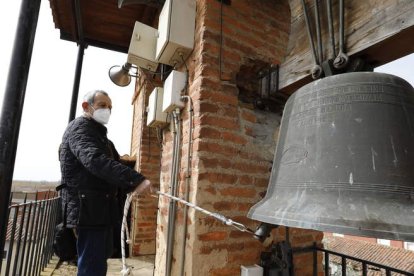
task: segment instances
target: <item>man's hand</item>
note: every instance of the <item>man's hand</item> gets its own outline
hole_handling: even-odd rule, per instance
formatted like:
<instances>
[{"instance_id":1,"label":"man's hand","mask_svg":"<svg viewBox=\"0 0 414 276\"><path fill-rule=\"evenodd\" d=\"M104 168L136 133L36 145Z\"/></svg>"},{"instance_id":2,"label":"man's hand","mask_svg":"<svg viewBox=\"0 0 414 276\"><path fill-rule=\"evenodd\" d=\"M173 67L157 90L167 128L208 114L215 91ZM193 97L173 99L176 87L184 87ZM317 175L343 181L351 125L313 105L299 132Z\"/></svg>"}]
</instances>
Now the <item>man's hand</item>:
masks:
<instances>
[{"instance_id":1,"label":"man's hand","mask_svg":"<svg viewBox=\"0 0 414 276\"><path fill-rule=\"evenodd\" d=\"M135 165L136 161L136 157L134 156L130 156L126 154L122 156L120 156L119 162L130 167L131 168L133 168Z\"/></svg>"},{"instance_id":2,"label":"man's hand","mask_svg":"<svg viewBox=\"0 0 414 276\"><path fill-rule=\"evenodd\" d=\"M152 186L150 181L146 179L140 183L137 187L134 192L140 195L144 195L148 194L152 192Z\"/></svg>"}]
</instances>

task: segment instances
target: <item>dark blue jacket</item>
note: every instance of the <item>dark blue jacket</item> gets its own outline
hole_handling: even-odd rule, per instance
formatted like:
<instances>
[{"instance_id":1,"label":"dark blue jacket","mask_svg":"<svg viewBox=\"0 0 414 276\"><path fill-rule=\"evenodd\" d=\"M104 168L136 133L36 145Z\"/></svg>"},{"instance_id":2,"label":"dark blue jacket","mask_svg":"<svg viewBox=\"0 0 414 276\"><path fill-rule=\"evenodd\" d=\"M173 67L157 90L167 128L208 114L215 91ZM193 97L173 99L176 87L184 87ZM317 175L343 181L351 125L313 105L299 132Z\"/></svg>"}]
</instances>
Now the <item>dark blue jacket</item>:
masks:
<instances>
[{"instance_id":1,"label":"dark blue jacket","mask_svg":"<svg viewBox=\"0 0 414 276\"><path fill-rule=\"evenodd\" d=\"M131 192L145 179L144 176L125 165L119 162L119 156L113 144L107 137L107 131L106 127L92 119L81 116L70 122L63 136L62 142L59 148L59 157L62 177L61 182L65 188L61 192L63 210L66 210L66 221L68 227L98 227L112 225L117 219L118 213L117 209L116 196L117 192L121 189L125 192Z\"/></svg>"}]
</instances>

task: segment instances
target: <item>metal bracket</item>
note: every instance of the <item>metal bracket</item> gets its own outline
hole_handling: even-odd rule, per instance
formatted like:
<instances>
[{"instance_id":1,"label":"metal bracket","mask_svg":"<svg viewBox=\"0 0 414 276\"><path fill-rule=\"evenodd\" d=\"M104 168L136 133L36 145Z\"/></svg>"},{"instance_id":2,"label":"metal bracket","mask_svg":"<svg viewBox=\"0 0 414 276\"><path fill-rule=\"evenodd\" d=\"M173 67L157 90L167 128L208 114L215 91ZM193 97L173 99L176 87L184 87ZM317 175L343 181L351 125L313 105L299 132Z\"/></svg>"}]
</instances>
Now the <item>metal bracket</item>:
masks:
<instances>
[{"instance_id":1,"label":"metal bracket","mask_svg":"<svg viewBox=\"0 0 414 276\"><path fill-rule=\"evenodd\" d=\"M279 64L272 64L271 66L259 72L258 77L258 97L255 99L254 104L256 108L264 110L265 109L269 110L273 112L278 112L282 110L289 96L279 92Z\"/></svg>"},{"instance_id":2,"label":"metal bracket","mask_svg":"<svg viewBox=\"0 0 414 276\"><path fill-rule=\"evenodd\" d=\"M270 275L287 276L291 275L291 269L293 265L292 253L292 249L289 243L285 241L284 241L273 244L270 252L261 252L260 265L265 269L265 275Z\"/></svg>"}]
</instances>

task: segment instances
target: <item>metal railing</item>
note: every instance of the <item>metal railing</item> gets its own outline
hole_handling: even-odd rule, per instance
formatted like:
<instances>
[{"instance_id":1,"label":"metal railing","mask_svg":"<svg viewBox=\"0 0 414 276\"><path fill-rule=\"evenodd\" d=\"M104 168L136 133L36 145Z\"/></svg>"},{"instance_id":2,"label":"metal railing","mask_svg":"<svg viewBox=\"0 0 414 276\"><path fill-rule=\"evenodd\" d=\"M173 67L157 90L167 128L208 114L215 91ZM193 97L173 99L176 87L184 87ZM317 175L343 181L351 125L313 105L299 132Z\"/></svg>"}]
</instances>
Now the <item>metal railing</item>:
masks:
<instances>
[{"instance_id":1,"label":"metal railing","mask_svg":"<svg viewBox=\"0 0 414 276\"><path fill-rule=\"evenodd\" d=\"M347 275L348 261L353 261L356 265L360 267L362 276L366 276L372 273L376 273L376 275L384 275L388 276L395 275L399 275L414 276L414 272L410 272L391 267L381 264L362 259L336 252L326 249L314 247L314 263L317 258L317 252L323 252L324 260L324 269L325 275L330 275L330 256L332 255L340 258L341 262L341 274L339 275L345 276ZM314 266L314 275L318 275L317 266Z\"/></svg>"},{"instance_id":2,"label":"metal railing","mask_svg":"<svg viewBox=\"0 0 414 276\"><path fill-rule=\"evenodd\" d=\"M56 222L59 214L60 199L56 192L49 191L44 193L35 192L33 200L29 201L28 196L29 194L25 193L21 203L11 205L14 194L11 194L8 215L8 224L5 248L1 251L6 253L2 260L0 267L1 275L39 275L41 271L45 268L52 257L53 253L53 241Z\"/></svg>"},{"instance_id":3,"label":"metal railing","mask_svg":"<svg viewBox=\"0 0 414 276\"><path fill-rule=\"evenodd\" d=\"M414 272L405 271L382 264L377 263L362 259L326 249L314 245L313 247L305 248L297 248L292 250L293 255L312 252L313 256L313 275L315 276L320 275L319 272L323 272L325 276L338 275L344 276L349 275L360 275L365 276L374 275L397 276L395 275L404 276L414 276ZM334 272L331 271L332 260L331 256L340 260L340 271ZM318 254L323 254L323 270L320 265L318 258ZM349 273L349 268L353 267L352 272ZM352 266L348 263L351 261L353 262ZM322 269L319 270L318 267ZM291 275L293 273L288 273Z\"/></svg>"}]
</instances>

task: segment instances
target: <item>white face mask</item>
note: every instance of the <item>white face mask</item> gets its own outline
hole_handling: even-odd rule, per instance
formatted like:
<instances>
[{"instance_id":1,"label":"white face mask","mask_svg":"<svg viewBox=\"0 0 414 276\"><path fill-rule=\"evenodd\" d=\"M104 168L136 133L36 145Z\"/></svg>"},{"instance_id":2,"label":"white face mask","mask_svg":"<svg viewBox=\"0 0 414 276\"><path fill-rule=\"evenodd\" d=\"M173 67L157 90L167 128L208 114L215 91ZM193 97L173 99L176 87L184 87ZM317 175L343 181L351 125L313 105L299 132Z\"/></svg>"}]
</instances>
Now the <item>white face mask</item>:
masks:
<instances>
[{"instance_id":1,"label":"white face mask","mask_svg":"<svg viewBox=\"0 0 414 276\"><path fill-rule=\"evenodd\" d=\"M108 123L110 118L111 112L109 108L99 109L95 109L92 106L92 109L94 109L94 113L93 112L92 118L99 123L103 124L107 124Z\"/></svg>"}]
</instances>

